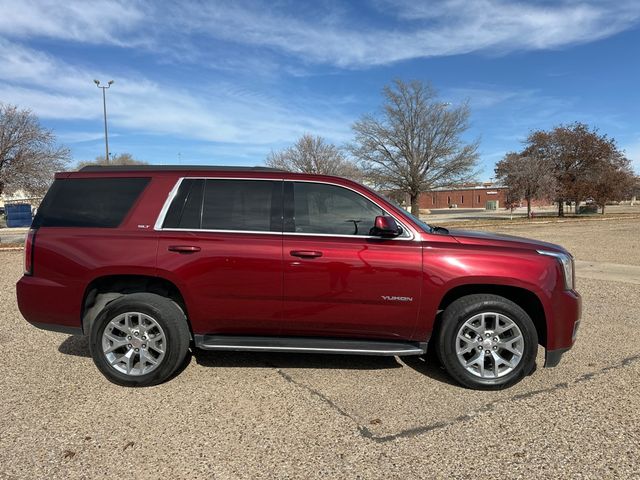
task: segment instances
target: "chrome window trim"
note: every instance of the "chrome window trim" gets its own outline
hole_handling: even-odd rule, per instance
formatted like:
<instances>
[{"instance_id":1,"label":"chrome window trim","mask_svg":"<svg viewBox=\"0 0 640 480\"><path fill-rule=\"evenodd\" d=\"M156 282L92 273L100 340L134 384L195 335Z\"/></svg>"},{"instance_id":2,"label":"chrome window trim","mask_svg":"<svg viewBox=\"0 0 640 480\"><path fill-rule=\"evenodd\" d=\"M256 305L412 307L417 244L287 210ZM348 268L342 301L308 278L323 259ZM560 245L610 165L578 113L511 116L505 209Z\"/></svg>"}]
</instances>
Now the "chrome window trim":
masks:
<instances>
[{"instance_id":1,"label":"chrome window trim","mask_svg":"<svg viewBox=\"0 0 640 480\"><path fill-rule=\"evenodd\" d=\"M171 204L176 196L180 186L185 177L181 177L176 183L172 189L169 193L158 216L154 225L154 230L159 231L163 229L162 226Z\"/></svg>"},{"instance_id":2,"label":"chrome window trim","mask_svg":"<svg viewBox=\"0 0 640 480\"><path fill-rule=\"evenodd\" d=\"M413 241L418 238L416 232L412 229L406 226L404 222L400 220L394 215L381 206L375 201L367 197L353 188L334 182L313 180L270 178L225 177L215 176L203 176L191 177L180 177L175 185L169 193L155 223L154 228L155 231L203 232L208 233L230 233L284 235L325 237L336 238L381 239L395 241ZM162 226L171 204L184 180L216 180L273 181L315 183L325 185L331 185L347 189L359 195L379 208L388 215L392 217L404 230L409 233L409 237L399 237L385 238L377 236L312 233L296 232L283 232L240 230L208 229L197 229L163 228Z\"/></svg>"},{"instance_id":3,"label":"chrome window trim","mask_svg":"<svg viewBox=\"0 0 640 480\"><path fill-rule=\"evenodd\" d=\"M389 238L377 236L363 235L330 234L314 233L292 232L283 232L283 235L302 236L326 237L337 238L369 239L385 240L390 241L410 241L414 240L414 237L389 237Z\"/></svg>"},{"instance_id":4,"label":"chrome window trim","mask_svg":"<svg viewBox=\"0 0 640 480\"><path fill-rule=\"evenodd\" d=\"M194 229L172 228L164 228L159 231L192 232L218 233L231 233L254 234L261 234L278 235L282 235L282 232L266 231L240 230L211 229Z\"/></svg>"}]
</instances>

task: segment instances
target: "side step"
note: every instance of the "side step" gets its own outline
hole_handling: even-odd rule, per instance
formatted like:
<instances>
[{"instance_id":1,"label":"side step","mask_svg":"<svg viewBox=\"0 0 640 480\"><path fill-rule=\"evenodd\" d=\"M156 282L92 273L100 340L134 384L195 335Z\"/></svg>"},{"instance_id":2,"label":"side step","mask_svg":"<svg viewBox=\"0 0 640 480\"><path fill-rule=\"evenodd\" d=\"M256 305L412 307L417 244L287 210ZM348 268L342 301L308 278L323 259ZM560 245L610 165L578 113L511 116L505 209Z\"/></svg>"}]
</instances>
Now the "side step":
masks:
<instances>
[{"instance_id":1,"label":"side step","mask_svg":"<svg viewBox=\"0 0 640 480\"><path fill-rule=\"evenodd\" d=\"M197 348L208 350L241 351L256 351L310 353L343 354L389 356L420 355L426 353L427 343L342 339L303 337L276 337L209 335L195 335L195 343Z\"/></svg>"}]
</instances>

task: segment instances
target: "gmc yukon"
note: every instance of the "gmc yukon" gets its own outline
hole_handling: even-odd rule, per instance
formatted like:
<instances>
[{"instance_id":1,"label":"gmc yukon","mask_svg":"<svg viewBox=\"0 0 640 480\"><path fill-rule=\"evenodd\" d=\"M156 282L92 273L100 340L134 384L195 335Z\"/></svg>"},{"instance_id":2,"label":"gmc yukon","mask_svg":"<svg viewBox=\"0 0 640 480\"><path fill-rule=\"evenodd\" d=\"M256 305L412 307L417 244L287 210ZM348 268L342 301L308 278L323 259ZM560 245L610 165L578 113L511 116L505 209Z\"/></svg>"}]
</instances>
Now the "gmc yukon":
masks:
<instances>
[{"instance_id":1,"label":"gmc yukon","mask_svg":"<svg viewBox=\"0 0 640 480\"><path fill-rule=\"evenodd\" d=\"M124 386L148 386L168 380L184 362L189 348L212 350L298 352L396 356L424 355L430 347L450 375L463 386L480 389L499 389L515 384L533 370L539 344L545 348L545 366L553 367L574 343L581 312L581 298L574 288L574 258L560 246L528 239L430 226L361 184L338 177L290 173L266 168L146 166L138 167L90 167L58 174L39 208L26 240L24 274L17 284L18 305L25 319L36 327L89 337L91 354L98 369L111 381Z\"/></svg>"}]
</instances>

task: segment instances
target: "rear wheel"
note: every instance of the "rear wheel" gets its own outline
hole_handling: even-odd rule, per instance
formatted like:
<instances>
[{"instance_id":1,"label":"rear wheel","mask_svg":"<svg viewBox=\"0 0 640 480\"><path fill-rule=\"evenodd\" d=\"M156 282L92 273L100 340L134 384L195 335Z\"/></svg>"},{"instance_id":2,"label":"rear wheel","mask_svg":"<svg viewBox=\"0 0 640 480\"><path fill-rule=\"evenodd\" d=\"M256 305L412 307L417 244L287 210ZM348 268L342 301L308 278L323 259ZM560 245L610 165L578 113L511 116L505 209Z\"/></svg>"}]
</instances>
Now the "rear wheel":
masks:
<instances>
[{"instance_id":1,"label":"rear wheel","mask_svg":"<svg viewBox=\"0 0 640 480\"><path fill-rule=\"evenodd\" d=\"M184 361L189 347L189 332L184 312L172 301L159 295L147 293L136 293L123 296L109 303L98 316L91 327L90 348L94 362L100 371L112 382L124 386L148 386L161 383L171 377Z\"/></svg>"},{"instance_id":2,"label":"rear wheel","mask_svg":"<svg viewBox=\"0 0 640 480\"><path fill-rule=\"evenodd\" d=\"M466 387L477 389L502 389L515 384L532 371L535 364L538 340L536 329L531 319L523 309L513 302L497 295L479 294L462 297L452 303L443 313L441 329L437 345L439 356L445 368L454 379Z\"/></svg>"}]
</instances>

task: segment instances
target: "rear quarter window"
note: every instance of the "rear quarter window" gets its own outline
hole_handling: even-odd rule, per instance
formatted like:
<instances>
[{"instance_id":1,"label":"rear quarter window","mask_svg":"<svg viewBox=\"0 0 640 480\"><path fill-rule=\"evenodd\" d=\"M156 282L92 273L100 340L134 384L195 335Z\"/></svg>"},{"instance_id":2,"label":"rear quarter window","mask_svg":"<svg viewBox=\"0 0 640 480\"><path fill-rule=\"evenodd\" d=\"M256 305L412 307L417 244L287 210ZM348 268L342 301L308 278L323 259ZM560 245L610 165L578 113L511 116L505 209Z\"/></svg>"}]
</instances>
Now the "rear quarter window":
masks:
<instances>
[{"instance_id":1,"label":"rear quarter window","mask_svg":"<svg viewBox=\"0 0 640 480\"><path fill-rule=\"evenodd\" d=\"M149 182L150 178L141 177L131 178L122 178L76 178L55 180L42 202L38 210L33 223L33 228L44 227L85 227L114 228L120 225L137 199Z\"/></svg>"}]
</instances>

